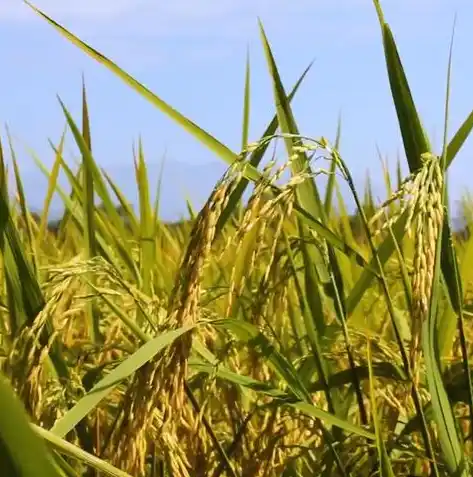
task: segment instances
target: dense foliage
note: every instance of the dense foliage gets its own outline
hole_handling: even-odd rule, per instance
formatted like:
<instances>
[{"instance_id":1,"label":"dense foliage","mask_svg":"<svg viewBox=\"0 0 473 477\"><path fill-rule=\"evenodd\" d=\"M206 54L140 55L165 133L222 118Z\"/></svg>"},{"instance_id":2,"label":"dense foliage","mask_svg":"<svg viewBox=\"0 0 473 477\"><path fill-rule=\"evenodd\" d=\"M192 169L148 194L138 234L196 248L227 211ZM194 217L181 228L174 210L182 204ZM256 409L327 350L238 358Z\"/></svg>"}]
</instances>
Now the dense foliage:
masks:
<instances>
[{"instance_id":1,"label":"dense foliage","mask_svg":"<svg viewBox=\"0 0 473 477\"><path fill-rule=\"evenodd\" d=\"M464 203L465 228L454 236L447 205L446 172L473 128L473 113L437 155L431 149L414 104L390 28L376 0L389 79L410 172L407 177L385 175L387 202L375 205L369 186L360 197L338 148L339 142L301 137L290 104L307 71L290 93L286 93L262 25L261 36L274 91L276 113L259 142L248 143L250 70L247 66L241 152L235 153L187 119L107 59L37 9L39 15L71 42L100 62L230 165L197 217L174 225L159 221L159 203L151 203L144 150L140 146L135 162L139 202L133 210L112 180L93 160L85 86L81 124L77 124L61 101L61 106L82 157L81 168L74 172L63 159L64 137L54 149L55 161L49 175L49 189L42 214L30 213L13 154L11 158L16 178L15 200L10 199L6 177L6 158L0 149L0 259L0 346L2 373L0 381L0 474L11 476L276 476L471 476L473 400L471 373L473 250L470 203ZM60 194L66 210L59 222L48 225L49 206L54 190ZM280 140L286 147L287 159L265 160L270 143ZM357 212L351 217L340 192L340 180L348 185ZM66 193L56 183L60 170L67 174L72 191ZM254 185L248 203L241 200L248 185ZM323 194L318 181L321 174L328 179Z\"/></svg>"}]
</instances>

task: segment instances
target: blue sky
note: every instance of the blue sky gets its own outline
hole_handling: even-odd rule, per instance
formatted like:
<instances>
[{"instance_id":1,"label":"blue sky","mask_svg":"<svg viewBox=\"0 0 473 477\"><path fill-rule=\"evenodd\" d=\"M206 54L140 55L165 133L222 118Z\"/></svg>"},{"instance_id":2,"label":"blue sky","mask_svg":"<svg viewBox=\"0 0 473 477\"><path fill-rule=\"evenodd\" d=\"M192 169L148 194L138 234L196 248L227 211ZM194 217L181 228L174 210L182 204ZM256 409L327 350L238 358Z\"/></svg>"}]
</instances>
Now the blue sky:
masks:
<instances>
[{"instance_id":1,"label":"blue sky","mask_svg":"<svg viewBox=\"0 0 473 477\"><path fill-rule=\"evenodd\" d=\"M302 134L334 138L338 115L342 117L342 154L361 185L368 170L377 190L383 192L377 146L393 165L402 145L390 94L376 13L371 0L300 0L291 2L275 0L178 0L159 2L148 0L84 0L80 1L36 0L34 4L92 46L113 60L167 102L236 151L240 146L244 72L247 47L251 54L252 80L251 140L257 140L274 113L272 91L259 36L257 17L263 22L285 85L288 90L311 60L316 60L294 103L294 109ZM60 96L74 116L79 120L81 78L84 73L88 91L95 157L126 190L133 188L132 144L141 135L152 177L157 176L162 158L166 156L165 182L167 192L163 196L163 215L170 216L182 213L187 193L199 208L222 169L222 163L169 119L126 86L110 72L70 44L19 0L3 0L0 16L0 54L2 61L0 80L0 120L2 124L2 138L6 139L4 124L10 129L33 207L38 207L44 185L26 148L31 146L46 165L51 165L53 158L47 140L58 141L65 123L56 95ZM383 0L382 5L397 42L416 102L427 130L437 148L441 147L448 51L455 12L457 16L453 66L450 137L473 108L473 69L470 49L473 39L473 5L468 0ZM455 200L472 186L471 164L473 147L471 140L464 148L451 169L450 184ZM73 143L69 140L67 150L73 152Z\"/></svg>"}]
</instances>

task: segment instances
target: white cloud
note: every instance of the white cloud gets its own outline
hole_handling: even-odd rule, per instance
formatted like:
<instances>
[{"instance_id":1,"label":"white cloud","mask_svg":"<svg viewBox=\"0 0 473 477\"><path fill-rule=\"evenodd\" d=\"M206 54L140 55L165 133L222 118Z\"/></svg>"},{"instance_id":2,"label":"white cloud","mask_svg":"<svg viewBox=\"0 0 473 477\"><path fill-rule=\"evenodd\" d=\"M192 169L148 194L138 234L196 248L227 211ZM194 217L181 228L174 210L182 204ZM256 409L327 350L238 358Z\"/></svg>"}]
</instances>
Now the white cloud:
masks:
<instances>
[{"instance_id":1,"label":"white cloud","mask_svg":"<svg viewBox=\"0 0 473 477\"><path fill-rule=\"evenodd\" d=\"M323 44L323 39L341 47L347 42L365 43L373 40L378 41L380 33L372 0L146 0L31 0L36 6L85 41L101 50L103 46L115 44L108 53L119 50L120 56L135 51L149 51L151 56L158 54L165 56L171 46L173 51L181 49L190 54L209 58L222 55L225 48L231 49L231 44L243 47L248 42L259 42L256 18L261 18L270 38L286 38L293 43L313 43L315 50ZM454 12L467 5L467 0L381 0L387 20L392 26L395 34L402 32L403 38L423 35L433 16L447 18L446 29L450 28ZM21 0L1 0L0 20L21 26L39 25L44 22ZM125 54L122 45L128 45ZM418 28L420 21L425 26Z\"/></svg>"},{"instance_id":2,"label":"white cloud","mask_svg":"<svg viewBox=\"0 0 473 477\"><path fill-rule=\"evenodd\" d=\"M59 20L77 21L90 20L98 22L119 21L125 22L136 17L146 24L157 23L161 26L178 29L184 24L196 21L207 23L223 19L227 22L244 18L254 19L258 15L279 18L285 22L290 21L292 17L310 14L315 18L322 14L333 13L340 19L356 10L374 10L372 0L297 0L292 2L285 0L175 0L169 1L139 0L34 0L31 2L41 10ZM384 0L383 5L386 10L406 10L412 13L429 10L440 5L460 4L466 0L409 0L398 0L394 2ZM3 5L0 11L0 18L6 19L27 20L34 19L34 12L21 0L2 0Z\"/></svg>"},{"instance_id":3,"label":"white cloud","mask_svg":"<svg viewBox=\"0 0 473 477\"><path fill-rule=\"evenodd\" d=\"M140 3L139 1L125 0L86 0L76 1L44 0L30 2L39 9L52 16L73 19L92 19L99 20L123 17L128 13L136 9L136 4ZM0 19L7 20L29 21L35 18L35 14L29 6L21 0L3 0L3 6L0 10Z\"/></svg>"}]
</instances>

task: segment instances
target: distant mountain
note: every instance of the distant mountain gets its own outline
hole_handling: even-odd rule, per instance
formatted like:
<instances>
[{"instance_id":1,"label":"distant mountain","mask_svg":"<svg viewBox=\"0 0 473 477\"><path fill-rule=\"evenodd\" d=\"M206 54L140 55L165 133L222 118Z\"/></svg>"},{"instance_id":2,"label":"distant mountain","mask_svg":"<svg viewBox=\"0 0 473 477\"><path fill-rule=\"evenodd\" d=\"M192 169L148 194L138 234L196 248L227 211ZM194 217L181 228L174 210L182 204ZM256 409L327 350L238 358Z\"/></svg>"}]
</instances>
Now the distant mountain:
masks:
<instances>
[{"instance_id":1,"label":"distant mountain","mask_svg":"<svg viewBox=\"0 0 473 477\"><path fill-rule=\"evenodd\" d=\"M227 165L221 161L217 160L198 165L176 161L167 161L164 166L160 205L160 218L165 221L178 221L189 216L185 199L189 199L196 213L202 207L217 182L227 170ZM104 166L104 169L137 211L138 199L134 167L133 163L121 164ZM22 181L26 196L31 210L37 212L42 210L48 182L40 170L28 169L22 172ZM161 169L161 163L151 161L147 165L152 201L156 196L159 176ZM50 211L50 220L56 219L61 215L63 208L61 198L56 193ZM386 191L382 183L375 178L372 182L373 192L376 200L384 200ZM354 213L355 209L352 197L345 184L341 181L342 196L348 200L348 213ZM460 212L454 209L452 220L453 230L459 231L465 227L462 218L456 215ZM69 184L64 176L60 178L60 185L65 188ZM316 179L323 195L325 180ZM361 192L365 186L361 177L356 184ZM69 186L65 191L70 192Z\"/></svg>"},{"instance_id":2,"label":"distant mountain","mask_svg":"<svg viewBox=\"0 0 473 477\"><path fill-rule=\"evenodd\" d=\"M205 202L217 182L225 172L227 168L223 161L213 161L205 164L197 165L174 161L167 161L164 166L160 198L160 213L162 220L169 221L178 220L187 214L186 200L189 199L194 209L198 211ZM136 208L138 204L138 196L135 176L134 165L130 163L105 166L104 169L128 200ZM29 170L22 172L22 182L30 209L37 212L42 210L47 189L47 180L40 170L36 171ZM155 162L147 164L150 192L153 202L156 196L161 164ZM57 193L52 201L50 217L55 218L61 214L63 210L61 199ZM61 177L59 183L69 194L68 182L65 177Z\"/></svg>"}]
</instances>

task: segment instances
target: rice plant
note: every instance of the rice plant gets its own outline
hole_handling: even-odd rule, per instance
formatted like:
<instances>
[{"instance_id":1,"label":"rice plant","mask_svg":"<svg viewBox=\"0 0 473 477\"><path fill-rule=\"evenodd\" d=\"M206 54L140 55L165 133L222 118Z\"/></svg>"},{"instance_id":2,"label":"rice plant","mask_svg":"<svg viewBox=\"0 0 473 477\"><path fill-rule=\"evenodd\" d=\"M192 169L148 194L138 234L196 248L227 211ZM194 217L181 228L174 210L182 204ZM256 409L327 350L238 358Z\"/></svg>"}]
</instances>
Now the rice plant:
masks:
<instances>
[{"instance_id":1,"label":"rice plant","mask_svg":"<svg viewBox=\"0 0 473 477\"><path fill-rule=\"evenodd\" d=\"M434 152L422 127L395 42L378 1L373 0L379 19L389 81L410 173L402 179L398 163L397 185L385 174L387 201L376 205L369 182L361 195L339 150L340 135L333 141L303 136L290 105L310 67L305 70L294 87L287 93L262 24L259 28L274 95L275 112L261 138L249 142L250 64L246 65L241 151L232 151L102 55L31 4L30 8L62 35L125 82L229 165L199 213L186 222L168 225L159 219L159 202L151 203L144 149L140 143L134 161L139 201L135 212L112 179L93 159L86 87L82 89L82 118L74 119L61 99L60 106L82 158L76 172L63 160L64 133L58 145L51 144L55 160L49 172L38 159L38 166L48 179L48 190L42 214L33 216L25 199L13 144L0 145L0 247L1 251L0 334L1 367L0 468L3 476L245 476L471 476L473 400L471 368L473 242L470 235L471 203L465 199L465 236L453 234L446 186L448 168L473 129L473 112L449 141L448 120L450 57L448 67L443 151ZM54 191L60 195L66 210L58 223L48 227L48 209ZM351 218L340 190L347 186L357 211ZM6 169L7 155L14 167L15 194L10 193ZM286 156L266 158L272 144L283 143ZM67 192L57 184L60 170L66 175L71 190ZM244 192L251 186L249 201L243 201ZM323 175L327 184L323 195L320 180Z\"/></svg>"}]
</instances>

